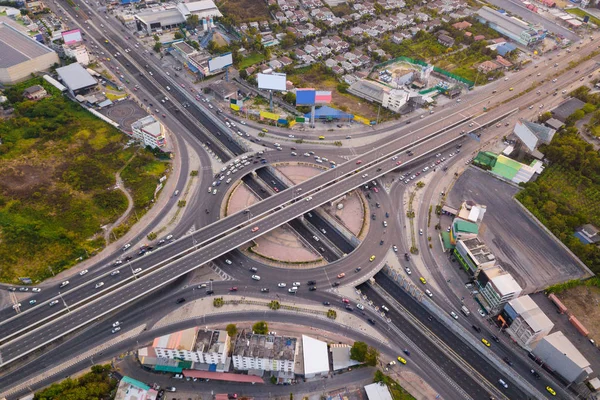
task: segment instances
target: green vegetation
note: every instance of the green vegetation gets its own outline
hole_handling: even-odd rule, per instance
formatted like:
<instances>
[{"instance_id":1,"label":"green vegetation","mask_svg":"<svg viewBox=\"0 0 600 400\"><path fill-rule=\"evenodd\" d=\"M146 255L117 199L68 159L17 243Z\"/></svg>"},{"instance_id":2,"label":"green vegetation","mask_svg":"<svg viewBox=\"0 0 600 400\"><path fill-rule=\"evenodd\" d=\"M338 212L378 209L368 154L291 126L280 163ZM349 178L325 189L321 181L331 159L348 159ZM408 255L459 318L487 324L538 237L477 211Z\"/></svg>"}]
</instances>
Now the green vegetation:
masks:
<instances>
[{"instance_id":1,"label":"green vegetation","mask_svg":"<svg viewBox=\"0 0 600 400\"><path fill-rule=\"evenodd\" d=\"M142 210L148 208L153 201L158 179L165 175L167 169L169 164L155 159L148 151L137 155L127 166L121 173L121 177L126 183L127 188L131 190L134 203L134 207L138 210Z\"/></svg>"},{"instance_id":2,"label":"green vegetation","mask_svg":"<svg viewBox=\"0 0 600 400\"><path fill-rule=\"evenodd\" d=\"M264 59L264 55L260 53L251 53L244 57L240 63L236 66L239 69L244 69L258 63L262 62Z\"/></svg>"},{"instance_id":3,"label":"green vegetation","mask_svg":"<svg viewBox=\"0 0 600 400\"><path fill-rule=\"evenodd\" d=\"M350 352L350 358L352 359L370 366L375 366L377 363L379 355L379 351L375 348L367 345L366 343L360 341L356 341L352 346Z\"/></svg>"},{"instance_id":4,"label":"green vegetation","mask_svg":"<svg viewBox=\"0 0 600 400\"><path fill-rule=\"evenodd\" d=\"M265 321L260 321L256 323L252 326L252 328L253 332L257 334L262 334L264 335L268 333L269 332L268 325Z\"/></svg>"},{"instance_id":5,"label":"green vegetation","mask_svg":"<svg viewBox=\"0 0 600 400\"><path fill-rule=\"evenodd\" d=\"M552 163L536 181L525 184L525 189L517 194L517 199L527 208L586 264L595 273L600 273L600 249L595 246L582 244L573 234L576 228L587 223L600 226L600 171L600 157L593 147L582 139L578 134L577 129L571 126L556 134L550 145L542 147L541 150Z\"/></svg>"},{"instance_id":6,"label":"green vegetation","mask_svg":"<svg viewBox=\"0 0 600 400\"><path fill-rule=\"evenodd\" d=\"M224 0L216 2L219 9L227 18L231 19L233 23L248 22L265 20L269 20L269 9L266 2L251 0Z\"/></svg>"},{"instance_id":7,"label":"green vegetation","mask_svg":"<svg viewBox=\"0 0 600 400\"><path fill-rule=\"evenodd\" d=\"M392 400L415 400L415 398L407 391L403 388L394 380L390 377L386 375L381 371L377 370L374 376L374 382L378 382L387 386L392 396Z\"/></svg>"},{"instance_id":8,"label":"green vegetation","mask_svg":"<svg viewBox=\"0 0 600 400\"><path fill-rule=\"evenodd\" d=\"M111 365L96 365L91 367L91 372L87 373L81 377L76 379L67 378L59 383L56 383L34 394L34 400L80 400L103 399L113 398L118 382L116 379L110 377L109 373L111 369Z\"/></svg>"},{"instance_id":9,"label":"green vegetation","mask_svg":"<svg viewBox=\"0 0 600 400\"><path fill-rule=\"evenodd\" d=\"M218 297L220 298L214 298L213 301L213 306L217 308L223 307L224 303L223 297Z\"/></svg>"},{"instance_id":10,"label":"green vegetation","mask_svg":"<svg viewBox=\"0 0 600 400\"><path fill-rule=\"evenodd\" d=\"M231 323L226 326L226 330L229 336L234 337L237 333L238 332L237 327L235 324Z\"/></svg>"},{"instance_id":11,"label":"green vegetation","mask_svg":"<svg viewBox=\"0 0 600 400\"><path fill-rule=\"evenodd\" d=\"M0 120L0 177L0 232L2 244L0 248L0 281L16 282L17 277L29 277L38 282L69 267L100 250L106 245L100 227L117 219L127 209L127 200L121 191L114 189L116 172L133 157L130 167L135 172L153 165L153 157L143 151L136 157L136 148L123 148L128 137L69 100L39 77L7 89L6 94L15 111L11 119ZM130 187L131 180L123 170L123 179L135 198L146 207L150 202L141 189L148 186L152 196L157 182L150 173L145 176L146 181ZM50 96L37 102L28 101L22 98L23 89L38 83L45 87Z\"/></svg>"},{"instance_id":12,"label":"green vegetation","mask_svg":"<svg viewBox=\"0 0 600 400\"><path fill-rule=\"evenodd\" d=\"M570 9L565 9L566 12L572 14L582 17L589 16L591 22L598 26L600 26L600 19L597 18L583 10L579 8L572 8Z\"/></svg>"},{"instance_id":13,"label":"green vegetation","mask_svg":"<svg viewBox=\"0 0 600 400\"><path fill-rule=\"evenodd\" d=\"M331 309L330 308L327 312L327 317L331 319L335 319L337 318L337 314L335 310Z\"/></svg>"},{"instance_id":14,"label":"green vegetation","mask_svg":"<svg viewBox=\"0 0 600 400\"><path fill-rule=\"evenodd\" d=\"M437 42L437 38L431 33L424 31L419 31L412 39L403 41L399 44L393 43L384 36L384 40L381 43L381 47L385 52L389 54L394 58L402 56L423 60L428 60L435 56L439 56L446 53L449 50L444 46Z\"/></svg>"},{"instance_id":15,"label":"green vegetation","mask_svg":"<svg viewBox=\"0 0 600 400\"><path fill-rule=\"evenodd\" d=\"M280 301L272 300L268 305L270 309L275 310L276 310L280 309L281 305L279 302Z\"/></svg>"},{"instance_id":16,"label":"green vegetation","mask_svg":"<svg viewBox=\"0 0 600 400\"><path fill-rule=\"evenodd\" d=\"M558 294L572 288L577 287L583 285L583 286L596 287L600 288L600 277L593 277L584 281L576 279L550 286L544 290L546 294L553 293Z\"/></svg>"}]
</instances>

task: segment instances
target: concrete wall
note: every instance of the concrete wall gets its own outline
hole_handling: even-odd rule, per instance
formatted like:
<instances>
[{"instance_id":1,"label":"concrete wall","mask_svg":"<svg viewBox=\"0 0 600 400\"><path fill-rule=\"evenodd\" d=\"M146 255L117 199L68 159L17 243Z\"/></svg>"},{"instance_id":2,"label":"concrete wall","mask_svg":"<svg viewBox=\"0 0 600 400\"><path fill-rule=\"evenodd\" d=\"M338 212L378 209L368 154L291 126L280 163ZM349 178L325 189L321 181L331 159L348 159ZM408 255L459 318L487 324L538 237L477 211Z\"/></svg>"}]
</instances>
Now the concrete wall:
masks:
<instances>
[{"instance_id":1,"label":"concrete wall","mask_svg":"<svg viewBox=\"0 0 600 400\"><path fill-rule=\"evenodd\" d=\"M0 83L9 85L21 82L30 78L32 73L33 74L48 70L55 64L59 62L59 59L57 53L51 52L52 53L47 53L41 56L13 66L8 68L4 68L0 69Z\"/></svg>"}]
</instances>

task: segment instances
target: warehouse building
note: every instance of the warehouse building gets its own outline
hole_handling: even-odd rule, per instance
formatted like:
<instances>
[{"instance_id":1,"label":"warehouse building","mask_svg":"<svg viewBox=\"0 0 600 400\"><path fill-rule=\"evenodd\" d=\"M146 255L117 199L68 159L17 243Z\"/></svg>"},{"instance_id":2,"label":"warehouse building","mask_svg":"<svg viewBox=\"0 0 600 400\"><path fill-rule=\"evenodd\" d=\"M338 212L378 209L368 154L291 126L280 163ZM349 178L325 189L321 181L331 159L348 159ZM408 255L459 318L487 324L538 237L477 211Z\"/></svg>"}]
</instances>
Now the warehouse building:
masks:
<instances>
[{"instance_id":1,"label":"warehouse building","mask_svg":"<svg viewBox=\"0 0 600 400\"><path fill-rule=\"evenodd\" d=\"M97 86L98 83L94 77L82 66L78 63L73 63L63 67L55 69L59 78L73 96L80 94L84 94L89 90Z\"/></svg>"},{"instance_id":2,"label":"warehouse building","mask_svg":"<svg viewBox=\"0 0 600 400\"><path fill-rule=\"evenodd\" d=\"M329 372L329 356L326 342L321 341L306 335L302 335L302 347L304 367L304 378L313 378L317 376L327 376Z\"/></svg>"},{"instance_id":3,"label":"warehouse building","mask_svg":"<svg viewBox=\"0 0 600 400\"><path fill-rule=\"evenodd\" d=\"M181 14L177 8L165 8L167 9L144 11L134 16L138 31L145 31L148 35L155 33L176 28L180 25L185 23L185 17Z\"/></svg>"},{"instance_id":4,"label":"warehouse building","mask_svg":"<svg viewBox=\"0 0 600 400\"><path fill-rule=\"evenodd\" d=\"M509 301L505 306L503 310L498 317L498 319L506 329L506 331L515 342L525 349L530 350L536 346L539 341L549 334L554 326L552 322L538 306L530 296L526 295Z\"/></svg>"},{"instance_id":5,"label":"warehouse building","mask_svg":"<svg viewBox=\"0 0 600 400\"><path fill-rule=\"evenodd\" d=\"M410 93L403 89L394 89L375 82L363 79L360 79L352 84L348 89L350 93L367 100L381 105L390 110L398 113L410 100Z\"/></svg>"},{"instance_id":6,"label":"warehouse building","mask_svg":"<svg viewBox=\"0 0 600 400\"><path fill-rule=\"evenodd\" d=\"M532 45L544 39L546 35L546 31L542 29L534 29L524 22L488 7L485 6L476 12L476 16L479 21L489 26L501 34L523 45L528 46Z\"/></svg>"},{"instance_id":7,"label":"warehouse building","mask_svg":"<svg viewBox=\"0 0 600 400\"><path fill-rule=\"evenodd\" d=\"M562 332L558 331L543 338L532 352L539 360L545 364L569 383L579 383L586 379L593 372L588 361L564 335Z\"/></svg>"},{"instance_id":8,"label":"warehouse building","mask_svg":"<svg viewBox=\"0 0 600 400\"><path fill-rule=\"evenodd\" d=\"M55 64L59 62L58 54L51 49L17 30L4 22L0 22L0 84L12 85L30 78L31 74L35 74L49 69Z\"/></svg>"}]
</instances>

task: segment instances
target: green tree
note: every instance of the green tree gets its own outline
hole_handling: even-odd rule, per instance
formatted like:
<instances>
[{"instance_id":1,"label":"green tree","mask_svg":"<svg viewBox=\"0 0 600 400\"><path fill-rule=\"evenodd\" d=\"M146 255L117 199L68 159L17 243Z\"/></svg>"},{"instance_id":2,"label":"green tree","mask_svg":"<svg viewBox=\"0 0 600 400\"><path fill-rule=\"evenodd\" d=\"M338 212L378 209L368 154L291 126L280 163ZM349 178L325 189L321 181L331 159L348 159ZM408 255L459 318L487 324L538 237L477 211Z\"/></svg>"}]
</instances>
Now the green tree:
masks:
<instances>
[{"instance_id":1,"label":"green tree","mask_svg":"<svg viewBox=\"0 0 600 400\"><path fill-rule=\"evenodd\" d=\"M356 341L358 342L354 342L353 346L351 347L350 354L350 358L353 360L360 362L365 362L365 360L367 356L368 348L367 344L361 341Z\"/></svg>"},{"instance_id":2,"label":"green tree","mask_svg":"<svg viewBox=\"0 0 600 400\"><path fill-rule=\"evenodd\" d=\"M192 14L187 17L186 22L187 26L191 28L192 29L194 29L199 26L199 19L198 15L194 14Z\"/></svg>"},{"instance_id":3,"label":"green tree","mask_svg":"<svg viewBox=\"0 0 600 400\"><path fill-rule=\"evenodd\" d=\"M266 334L269 332L267 323L264 321L260 321L256 323L255 323L252 328L253 332L257 334Z\"/></svg>"},{"instance_id":4,"label":"green tree","mask_svg":"<svg viewBox=\"0 0 600 400\"><path fill-rule=\"evenodd\" d=\"M153 50L158 53L159 52L161 51L162 44L159 42L155 42L154 47L153 45Z\"/></svg>"},{"instance_id":5,"label":"green tree","mask_svg":"<svg viewBox=\"0 0 600 400\"><path fill-rule=\"evenodd\" d=\"M229 336L234 337L237 333L237 327L235 324L231 323L226 326L226 330L229 335Z\"/></svg>"},{"instance_id":6,"label":"green tree","mask_svg":"<svg viewBox=\"0 0 600 400\"><path fill-rule=\"evenodd\" d=\"M182 33L178 31L174 33L174 39L183 39L184 37Z\"/></svg>"},{"instance_id":7,"label":"green tree","mask_svg":"<svg viewBox=\"0 0 600 400\"><path fill-rule=\"evenodd\" d=\"M160 41L160 37L156 34L153 35L153 39L155 42L159 42Z\"/></svg>"},{"instance_id":8,"label":"green tree","mask_svg":"<svg viewBox=\"0 0 600 400\"><path fill-rule=\"evenodd\" d=\"M294 92L289 91L283 96L284 101L290 104L295 105L296 100L296 96Z\"/></svg>"},{"instance_id":9,"label":"green tree","mask_svg":"<svg viewBox=\"0 0 600 400\"><path fill-rule=\"evenodd\" d=\"M364 360L367 365L372 366L376 366L378 361L379 356L379 352L376 348L369 346Z\"/></svg>"}]
</instances>

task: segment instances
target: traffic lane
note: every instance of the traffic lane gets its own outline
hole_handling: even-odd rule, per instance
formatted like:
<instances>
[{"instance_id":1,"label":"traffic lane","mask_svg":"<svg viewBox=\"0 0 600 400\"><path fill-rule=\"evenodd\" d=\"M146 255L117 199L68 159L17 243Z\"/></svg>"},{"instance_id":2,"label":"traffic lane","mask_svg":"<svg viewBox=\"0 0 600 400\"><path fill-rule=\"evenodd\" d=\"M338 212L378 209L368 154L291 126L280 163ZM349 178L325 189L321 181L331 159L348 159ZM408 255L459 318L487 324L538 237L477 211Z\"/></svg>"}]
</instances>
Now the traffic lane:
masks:
<instances>
[{"instance_id":1,"label":"traffic lane","mask_svg":"<svg viewBox=\"0 0 600 400\"><path fill-rule=\"evenodd\" d=\"M393 306L389 304L372 289L366 284L359 286L363 294L365 294L377 305L387 304L390 310L387 314L394 324L409 337L418 347L422 351L453 380L475 399L489 398L490 394L472 377L464 371L443 352L426 336L419 331L407 320L401 314L397 312Z\"/></svg>"},{"instance_id":2,"label":"traffic lane","mask_svg":"<svg viewBox=\"0 0 600 400\"><path fill-rule=\"evenodd\" d=\"M498 379L502 379L509 384L509 388L502 391L510 398L519 399L526 399L527 395L511 381L501 372L478 352L472 349L458 338L444 325L435 318L429 321L430 314L413 298L405 292L393 282L384 273L378 273L375 278L377 283L387 292L393 295L395 299L417 319L450 347L459 356L474 368L494 386L498 386ZM361 289L365 288L370 293L376 293L372 288L367 285L362 285Z\"/></svg>"}]
</instances>

